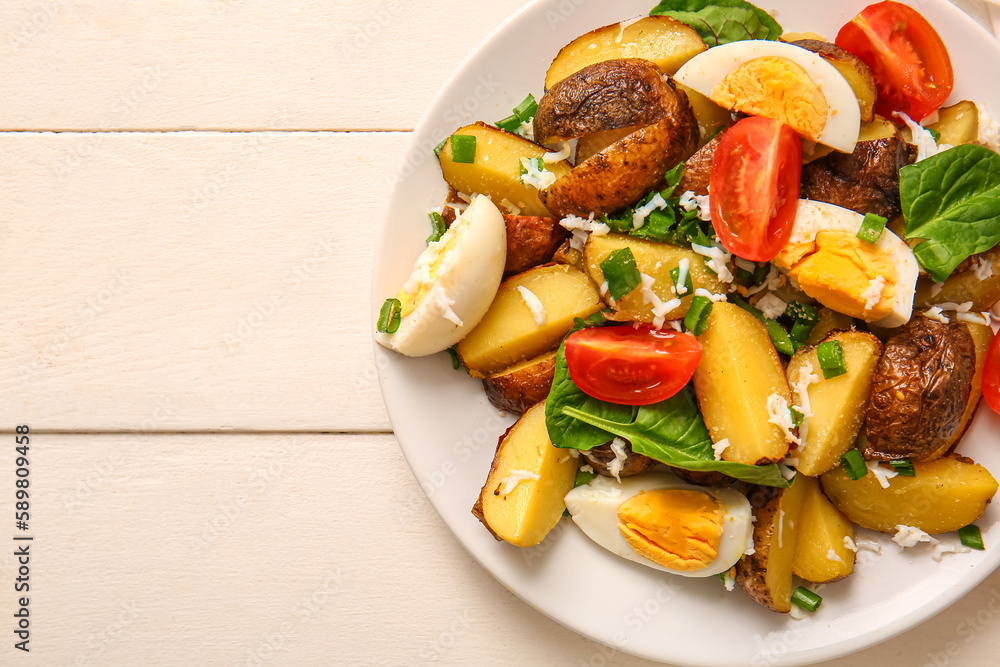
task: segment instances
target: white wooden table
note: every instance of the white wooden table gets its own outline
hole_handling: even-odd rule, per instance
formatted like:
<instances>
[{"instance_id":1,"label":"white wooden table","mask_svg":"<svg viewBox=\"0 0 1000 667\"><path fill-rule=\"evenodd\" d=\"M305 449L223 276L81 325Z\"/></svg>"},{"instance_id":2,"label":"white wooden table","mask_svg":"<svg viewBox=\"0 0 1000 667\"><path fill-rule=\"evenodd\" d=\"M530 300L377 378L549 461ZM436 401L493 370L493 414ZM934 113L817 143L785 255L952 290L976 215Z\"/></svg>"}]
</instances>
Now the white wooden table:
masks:
<instances>
[{"instance_id":1,"label":"white wooden table","mask_svg":"<svg viewBox=\"0 0 1000 667\"><path fill-rule=\"evenodd\" d=\"M398 451L374 379L367 297L373 244L390 181L410 131L440 84L490 30L523 2L498 0L463 9L443 0L359 2L304 0L176 0L151 3L114 3L104 0L7 0L0 5L0 275L2 279L0 447L0 541L13 545L14 425L31 425L30 655L13 649L14 582L19 566L11 548L0 549L0 665L410 665L414 664L649 665L582 638L526 606L476 565L433 512ZM994 665L1000 646L1000 579L1000 572L934 620L858 656L869 663L896 665ZM958 3L989 26L988 6L979 0Z\"/></svg>"}]
</instances>

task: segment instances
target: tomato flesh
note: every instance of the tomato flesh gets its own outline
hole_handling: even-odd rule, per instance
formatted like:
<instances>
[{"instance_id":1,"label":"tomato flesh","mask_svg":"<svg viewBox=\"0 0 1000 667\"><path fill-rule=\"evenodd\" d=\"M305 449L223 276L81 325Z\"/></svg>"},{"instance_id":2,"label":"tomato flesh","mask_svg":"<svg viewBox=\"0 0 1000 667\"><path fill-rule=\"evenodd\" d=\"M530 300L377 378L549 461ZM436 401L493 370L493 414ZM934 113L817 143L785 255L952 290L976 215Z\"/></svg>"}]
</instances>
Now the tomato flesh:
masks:
<instances>
[{"instance_id":1,"label":"tomato flesh","mask_svg":"<svg viewBox=\"0 0 1000 667\"><path fill-rule=\"evenodd\" d=\"M987 403L995 412L1000 413L1000 334L994 337L988 352L983 370L982 383L982 389L983 395Z\"/></svg>"},{"instance_id":2,"label":"tomato flesh","mask_svg":"<svg viewBox=\"0 0 1000 667\"><path fill-rule=\"evenodd\" d=\"M565 353L568 371L573 382L586 394L607 402L630 405L646 405L666 400L681 390L690 380L701 358L702 346L694 336L671 330L659 331L648 325L618 326L584 329L571 334L565 341Z\"/></svg>"},{"instance_id":3,"label":"tomato flesh","mask_svg":"<svg viewBox=\"0 0 1000 667\"><path fill-rule=\"evenodd\" d=\"M871 70L876 82L877 96L875 109L877 113L891 118L894 112L903 112L918 122L937 109L950 96L954 83L954 72L945 44L926 18L909 6L897 2L887 1L870 5L841 29L836 38L836 44L860 58Z\"/></svg>"},{"instance_id":4,"label":"tomato flesh","mask_svg":"<svg viewBox=\"0 0 1000 667\"><path fill-rule=\"evenodd\" d=\"M714 155L710 177L710 200L712 223L720 241L730 252L744 259L761 262L772 260L785 245L791 235L800 192L802 160L801 141L793 129L775 120L761 117L751 117L739 121L723 135Z\"/></svg>"}]
</instances>

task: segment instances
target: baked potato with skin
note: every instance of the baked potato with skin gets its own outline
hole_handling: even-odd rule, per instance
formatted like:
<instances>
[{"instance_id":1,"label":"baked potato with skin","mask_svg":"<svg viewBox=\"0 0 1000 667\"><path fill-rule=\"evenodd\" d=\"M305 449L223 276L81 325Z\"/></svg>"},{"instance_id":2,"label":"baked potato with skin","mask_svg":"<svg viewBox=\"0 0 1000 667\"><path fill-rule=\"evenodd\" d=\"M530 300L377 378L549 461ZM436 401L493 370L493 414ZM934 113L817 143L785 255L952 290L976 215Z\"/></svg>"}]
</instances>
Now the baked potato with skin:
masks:
<instances>
[{"instance_id":1,"label":"baked potato with skin","mask_svg":"<svg viewBox=\"0 0 1000 667\"><path fill-rule=\"evenodd\" d=\"M586 450L581 450L582 463L586 463L592 466L596 474L608 477L614 477L610 470L610 464L617 459L611 447L611 442ZM619 473L619 477L624 478L640 474L653 468L658 463L649 457L633 452L630 444L626 439L624 450L626 455Z\"/></svg>"},{"instance_id":2,"label":"baked potato with skin","mask_svg":"<svg viewBox=\"0 0 1000 667\"><path fill-rule=\"evenodd\" d=\"M692 471L679 468L671 468L671 471L678 477L688 483L696 485L712 487L726 487L731 486L734 480L730 477L722 473L714 471Z\"/></svg>"},{"instance_id":3,"label":"baked potato with skin","mask_svg":"<svg viewBox=\"0 0 1000 667\"><path fill-rule=\"evenodd\" d=\"M555 361L555 350L539 357L527 360L483 379L483 384L487 397L494 406L501 410L516 414L520 414L547 397L554 377Z\"/></svg>"},{"instance_id":4,"label":"baked potato with skin","mask_svg":"<svg viewBox=\"0 0 1000 667\"><path fill-rule=\"evenodd\" d=\"M558 220L549 217L504 215L507 232L507 252L504 273L508 275L519 273L551 261L556 250L569 233L559 225Z\"/></svg>"},{"instance_id":5,"label":"baked potato with skin","mask_svg":"<svg viewBox=\"0 0 1000 667\"><path fill-rule=\"evenodd\" d=\"M790 43L818 54L833 65L846 79L858 99L862 121L867 122L873 120L877 91L875 79L867 65L854 55L840 47L828 42L810 39L802 39Z\"/></svg>"},{"instance_id":6,"label":"baked potato with skin","mask_svg":"<svg viewBox=\"0 0 1000 667\"><path fill-rule=\"evenodd\" d=\"M954 320L946 325L922 316L916 316L888 339L876 369L866 416L867 443L863 453L867 460L890 460L908 458L914 461L924 461L940 455L942 445L948 442L960 427L969 400L976 361L975 345L967 325Z\"/></svg>"},{"instance_id":7,"label":"baked potato with skin","mask_svg":"<svg viewBox=\"0 0 1000 667\"><path fill-rule=\"evenodd\" d=\"M683 93L677 91L673 99L674 105L668 116L657 122L640 129L576 165L570 172L539 192L540 200L552 213L561 218L570 215L586 217L591 213L610 213L633 204L663 181L667 171L692 154L698 141L698 129L692 112Z\"/></svg>"},{"instance_id":8,"label":"baked potato with skin","mask_svg":"<svg viewBox=\"0 0 1000 667\"><path fill-rule=\"evenodd\" d=\"M952 437L940 447L936 454L940 456L955 449L970 425L982 398L982 379L987 353L994 336L992 327L982 324L966 323L975 345L976 363L970 396L959 426Z\"/></svg>"},{"instance_id":9,"label":"baked potato with skin","mask_svg":"<svg viewBox=\"0 0 1000 667\"><path fill-rule=\"evenodd\" d=\"M711 170L715 152L725 132L721 132L709 142L699 149L689 158L685 162L684 173L674 193L682 193L692 191L695 195L708 195Z\"/></svg>"},{"instance_id":10,"label":"baked potato with skin","mask_svg":"<svg viewBox=\"0 0 1000 667\"><path fill-rule=\"evenodd\" d=\"M914 299L914 308L929 307L937 304L950 302L957 303L973 302L972 311L988 311L1000 298L1000 249L995 248L990 251L973 257L964 268L960 266L943 284L940 290L935 290L935 282L927 276L922 276L918 282ZM992 274L981 280L973 268L981 262L989 266Z\"/></svg>"},{"instance_id":11,"label":"baked potato with skin","mask_svg":"<svg viewBox=\"0 0 1000 667\"><path fill-rule=\"evenodd\" d=\"M586 273L586 267L583 252L572 247L570 239L566 239L557 249L553 256L553 262L568 265Z\"/></svg>"},{"instance_id":12,"label":"baked potato with skin","mask_svg":"<svg viewBox=\"0 0 1000 667\"><path fill-rule=\"evenodd\" d=\"M585 135L578 139L577 144L575 158L577 163L582 162L599 153L613 144L623 139L641 128L633 126L619 129L603 131Z\"/></svg>"},{"instance_id":13,"label":"baked potato with skin","mask_svg":"<svg viewBox=\"0 0 1000 667\"><path fill-rule=\"evenodd\" d=\"M675 112L677 90L654 64L646 60L632 58L599 62L584 68L565 78L546 92L540 101L533 123L535 140L541 144L549 144L580 137L589 134L630 127L644 127L660 120Z\"/></svg>"}]
</instances>

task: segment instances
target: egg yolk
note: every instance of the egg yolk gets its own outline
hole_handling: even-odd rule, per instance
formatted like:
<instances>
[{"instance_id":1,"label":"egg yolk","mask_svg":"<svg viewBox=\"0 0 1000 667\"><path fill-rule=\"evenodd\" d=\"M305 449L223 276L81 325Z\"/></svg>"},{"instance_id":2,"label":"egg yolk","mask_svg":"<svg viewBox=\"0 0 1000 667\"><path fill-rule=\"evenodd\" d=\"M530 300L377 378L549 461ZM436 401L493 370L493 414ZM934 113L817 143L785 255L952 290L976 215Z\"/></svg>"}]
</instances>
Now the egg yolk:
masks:
<instances>
[{"instance_id":1,"label":"egg yolk","mask_svg":"<svg viewBox=\"0 0 1000 667\"><path fill-rule=\"evenodd\" d=\"M814 141L818 139L825 128L828 114L827 100L819 84L813 80L803 67L789 59L775 56L763 56L745 62L724 77L712 92L711 98L722 106L752 115L775 119L790 126L801 135Z\"/></svg>"},{"instance_id":2,"label":"egg yolk","mask_svg":"<svg viewBox=\"0 0 1000 667\"><path fill-rule=\"evenodd\" d=\"M635 495L620 505L618 511L619 530L632 548L641 555L669 569L677 571L695 571L703 569L716 559L723 532L724 509L717 500L703 492L683 489L661 489Z\"/></svg>"},{"instance_id":3,"label":"egg yolk","mask_svg":"<svg viewBox=\"0 0 1000 667\"><path fill-rule=\"evenodd\" d=\"M827 307L855 318L873 322L890 314L894 300L897 275L895 265L888 254L861 240L849 232L825 230L818 232L813 242L791 243L773 260L778 267L786 270L806 294L814 298Z\"/></svg>"}]
</instances>

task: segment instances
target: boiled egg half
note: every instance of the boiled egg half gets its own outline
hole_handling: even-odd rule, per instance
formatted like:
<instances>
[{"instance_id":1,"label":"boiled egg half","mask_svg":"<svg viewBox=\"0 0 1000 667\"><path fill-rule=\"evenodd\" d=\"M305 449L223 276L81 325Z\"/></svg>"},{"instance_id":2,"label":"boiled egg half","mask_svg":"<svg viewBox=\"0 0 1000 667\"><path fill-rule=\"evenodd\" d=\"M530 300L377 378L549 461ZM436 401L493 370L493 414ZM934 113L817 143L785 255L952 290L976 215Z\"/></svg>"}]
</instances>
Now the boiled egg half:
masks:
<instances>
[{"instance_id":1,"label":"boiled egg half","mask_svg":"<svg viewBox=\"0 0 1000 667\"><path fill-rule=\"evenodd\" d=\"M669 473L648 473L622 479L620 483L611 478L600 476L568 493L564 502L574 522L596 543L617 555L652 568L689 577L706 577L728 571L751 546L753 528L750 503L741 493L729 488L713 488L688 485Z\"/></svg>"},{"instance_id":2,"label":"boiled egg half","mask_svg":"<svg viewBox=\"0 0 1000 667\"><path fill-rule=\"evenodd\" d=\"M501 282L506 258L506 225L502 214L487 196L477 195L438 241L430 243L417 259L410 277L395 297L400 301L401 313L398 329L393 333L376 333L376 340L384 346L405 355L416 357L441 352L455 344L477 325L489 308Z\"/></svg>"},{"instance_id":3,"label":"boiled egg half","mask_svg":"<svg viewBox=\"0 0 1000 667\"><path fill-rule=\"evenodd\" d=\"M818 55L803 48L788 43L764 40L746 40L713 47L693 57L674 76L677 81L708 97L721 106L730 110L777 120L790 126L802 137L846 153L853 151L858 138L861 117L858 100L851 86L835 67Z\"/></svg>"},{"instance_id":4,"label":"boiled egg half","mask_svg":"<svg viewBox=\"0 0 1000 667\"><path fill-rule=\"evenodd\" d=\"M874 245L857 237L865 217L848 209L831 204L808 200L799 200L790 240L772 262L798 283L802 291L833 310L884 327L897 327L909 321L919 272L919 266L910 246L886 228Z\"/></svg>"}]
</instances>

